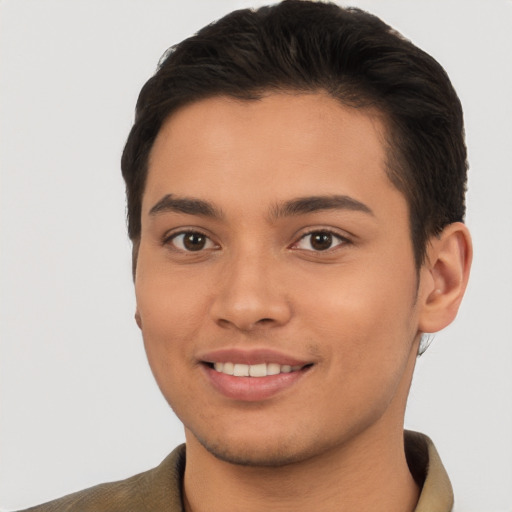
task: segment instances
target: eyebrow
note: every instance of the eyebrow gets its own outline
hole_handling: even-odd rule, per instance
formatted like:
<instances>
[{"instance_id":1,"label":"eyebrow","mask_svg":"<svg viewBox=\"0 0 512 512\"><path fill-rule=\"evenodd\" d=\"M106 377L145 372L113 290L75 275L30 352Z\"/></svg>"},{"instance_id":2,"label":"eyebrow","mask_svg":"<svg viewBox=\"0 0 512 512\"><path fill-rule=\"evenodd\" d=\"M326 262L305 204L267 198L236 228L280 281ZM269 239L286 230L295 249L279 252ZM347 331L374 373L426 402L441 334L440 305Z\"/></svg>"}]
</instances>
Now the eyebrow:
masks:
<instances>
[{"instance_id":1,"label":"eyebrow","mask_svg":"<svg viewBox=\"0 0 512 512\"><path fill-rule=\"evenodd\" d=\"M365 204L349 196L343 195L331 195L327 196L310 196L297 198L281 203L275 205L271 208L270 217L274 219L286 217L295 216L327 210L346 210L362 212L374 216L372 210ZM171 212L181 213L219 219L223 217L223 212L208 201L195 198L177 197L171 194L168 194L163 197L150 209L149 214L152 216L162 213Z\"/></svg>"},{"instance_id":2,"label":"eyebrow","mask_svg":"<svg viewBox=\"0 0 512 512\"><path fill-rule=\"evenodd\" d=\"M343 195L331 195L327 196L311 196L298 198L273 206L271 213L272 217L277 218L300 215L326 210L346 210L362 212L374 216L373 211L365 204L349 196Z\"/></svg>"},{"instance_id":3,"label":"eyebrow","mask_svg":"<svg viewBox=\"0 0 512 512\"><path fill-rule=\"evenodd\" d=\"M161 213L172 212L215 218L219 218L223 217L222 212L209 202L200 199L192 198L184 198L176 197L171 194L167 194L162 198L150 209L149 213L151 216L156 215Z\"/></svg>"}]
</instances>

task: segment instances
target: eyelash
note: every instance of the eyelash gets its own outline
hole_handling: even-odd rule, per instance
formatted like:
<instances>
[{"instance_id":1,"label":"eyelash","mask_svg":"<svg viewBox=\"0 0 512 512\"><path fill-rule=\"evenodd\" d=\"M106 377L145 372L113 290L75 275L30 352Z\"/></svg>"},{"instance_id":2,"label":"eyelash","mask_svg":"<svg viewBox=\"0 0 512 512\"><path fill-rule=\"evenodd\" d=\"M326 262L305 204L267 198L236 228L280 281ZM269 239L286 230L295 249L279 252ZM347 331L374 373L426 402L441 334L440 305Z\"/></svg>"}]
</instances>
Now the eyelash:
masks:
<instances>
[{"instance_id":1,"label":"eyelash","mask_svg":"<svg viewBox=\"0 0 512 512\"><path fill-rule=\"evenodd\" d=\"M301 235L299 239L290 246L290 249L297 250L303 250L316 253L321 253L333 250L342 245L350 244L350 240L343 236L329 229L313 229L308 232ZM174 249L180 251L188 253L202 252L206 249L219 249L218 245L214 243L210 237L200 231L190 229L192 230L185 230L165 236L163 240L163 245L172 245ZM306 238L316 234L319 235L326 235L330 238L329 242L331 242L329 246L323 249L306 249L298 246ZM180 236L184 237L187 236L194 236L205 239L205 244L196 250L186 248L184 244L185 242L185 238L182 239L182 243L183 247L178 247L175 242ZM333 246L332 244L335 240L339 241ZM205 247L210 244L210 247ZM312 245L310 241L310 246Z\"/></svg>"},{"instance_id":2,"label":"eyelash","mask_svg":"<svg viewBox=\"0 0 512 512\"><path fill-rule=\"evenodd\" d=\"M298 241L292 244L291 248L297 250L304 250L316 253L321 253L330 251L336 249L337 247L351 243L349 239L331 230L327 229L313 229L305 233L301 236ZM339 240L334 246L332 245L324 249L303 249L298 246L302 241L311 236L316 234L327 235L331 237L333 244L335 239Z\"/></svg>"},{"instance_id":3,"label":"eyelash","mask_svg":"<svg viewBox=\"0 0 512 512\"><path fill-rule=\"evenodd\" d=\"M175 243L174 243L176 239L181 236L186 237L184 236L190 235L206 239L205 240L205 244L210 244L214 247L208 247L205 249L215 249L219 246L213 242L209 236L200 231L191 229L189 230L184 230L165 236L163 240L163 245L172 245L175 250L191 253L198 252L196 253L202 252L205 248L204 246L199 248L198 250L191 250L186 248L185 246L181 247L177 247ZM185 238L183 238L182 242L185 242Z\"/></svg>"}]
</instances>

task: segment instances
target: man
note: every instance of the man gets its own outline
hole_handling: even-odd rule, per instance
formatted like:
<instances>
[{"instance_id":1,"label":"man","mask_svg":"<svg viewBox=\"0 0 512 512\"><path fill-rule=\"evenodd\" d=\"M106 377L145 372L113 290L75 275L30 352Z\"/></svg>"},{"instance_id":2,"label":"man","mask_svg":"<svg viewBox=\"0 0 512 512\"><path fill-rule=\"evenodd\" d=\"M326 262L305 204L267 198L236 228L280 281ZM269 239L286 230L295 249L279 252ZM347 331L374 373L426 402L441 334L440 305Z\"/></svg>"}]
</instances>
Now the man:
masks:
<instances>
[{"instance_id":1,"label":"man","mask_svg":"<svg viewBox=\"0 0 512 512\"><path fill-rule=\"evenodd\" d=\"M135 122L123 153L122 168L127 187L129 234L133 244L133 269L137 302L136 320L142 332L149 362L161 391L185 427L187 445L176 449L158 468L118 483L104 484L31 510L183 510L196 512L230 510L449 511L453 501L449 480L432 443L424 435L402 432L406 400L423 334L440 330L454 319L465 289L471 261L471 241L463 223L466 164L461 105L445 73L434 60L370 14L326 4L291 0L270 8L234 12L173 48L140 93Z\"/></svg>"}]
</instances>

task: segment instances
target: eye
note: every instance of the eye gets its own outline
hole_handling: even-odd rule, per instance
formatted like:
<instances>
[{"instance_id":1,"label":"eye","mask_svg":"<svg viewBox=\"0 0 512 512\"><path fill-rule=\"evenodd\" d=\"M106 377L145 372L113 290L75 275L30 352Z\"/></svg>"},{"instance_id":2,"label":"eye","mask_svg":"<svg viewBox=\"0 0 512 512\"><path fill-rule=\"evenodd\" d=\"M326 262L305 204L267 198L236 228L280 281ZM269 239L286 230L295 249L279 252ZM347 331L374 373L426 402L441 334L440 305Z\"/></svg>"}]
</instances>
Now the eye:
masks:
<instances>
[{"instance_id":1,"label":"eye","mask_svg":"<svg viewBox=\"0 0 512 512\"><path fill-rule=\"evenodd\" d=\"M299 249L313 251L326 251L342 244L348 242L345 238L330 231L324 230L316 230L318 231L313 231L302 236L298 242L292 247L295 249Z\"/></svg>"},{"instance_id":2,"label":"eye","mask_svg":"<svg viewBox=\"0 0 512 512\"><path fill-rule=\"evenodd\" d=\"M165 243L171 244L177 249L188 252L196 252L208 249L214 249L218 247L211 239L202 233L194 231L188 231L170 235L172 236L166 238Z\"/></svg>"}]
</instances>

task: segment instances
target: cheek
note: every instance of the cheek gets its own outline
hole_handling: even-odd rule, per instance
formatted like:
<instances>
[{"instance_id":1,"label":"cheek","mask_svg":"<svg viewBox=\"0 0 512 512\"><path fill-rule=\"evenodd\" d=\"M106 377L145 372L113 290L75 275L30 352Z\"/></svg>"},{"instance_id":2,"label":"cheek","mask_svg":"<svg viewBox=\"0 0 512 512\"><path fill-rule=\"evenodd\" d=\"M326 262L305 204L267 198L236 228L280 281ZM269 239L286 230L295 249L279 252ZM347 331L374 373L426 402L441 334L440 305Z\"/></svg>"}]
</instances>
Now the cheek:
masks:
<instances>
[{"instance_id":1,"label":"cheek","mask_svg":"<svg viewBox=\"0 0 512 512\"><path fill-rule=\"evenodd\" d=\"M190 388L190 382L187 376L193 363L190 351L197 332L196 324L189 320L191 316L188 298L180 293L180 300L174 299L175 293L169 293L169 290L176 290L174 284L162 279L144 281L136 286L137 306L140 314L142 326L141 330L147 359L156 382L166 400L175 411L180 410L183 403L193 402L193 392Z\"/></svg>"},{"instance_id":2,"label":"cheek","mask_svg":"<svg viewBox=\"0 0 512 512\"><path fill-rule=\"evenodd\" d=\"M333 330L341 333L349 331L354 333L377 329L403 328L410 323L412 309L415 300L416 282L414 269L385 267L372 263L361 262L360 264L334 269L324 273L316 273L300 280L300 287L296 287L294 294L301 306L301 316L313 315L319 317L315 324L322 330L327 330L326 334L333 334Z\"/></svg>"},{"instance_id":3,"label":"cheek","mask_svg":"<svg viewBox=\"0 0 512 512\"><path fill-rule=\"evenodd\" d=\"M135 285L137 308L140 314L143 326L143 331L159 337L163 336L168 339L174 339L173 333L187 332L200 325L197 320L204 314L205 290L204 276L198 276L197 271L192 273L189 266L179 267L175 266L171 267L165 257L160 254L153 255L151 249L146 249L143 244L140 252Z\"/></svg>"},{"instance_id":4,"label":"cheek","mask_svg":"<svg viewBox=\"0 0 512 512\"><path fill-rule=\"evenodd\" d=\"M311 340L330 340L329 344L323 346L323 350L328 350L327 359L336 361L337 365L345 372L364 375L372 372L384 374L383 369L390 367L389 371L396 367L398 360L407 356L416 333L416 314L414 305L416 281L414 268L406 269L389 266L384 270L374 263L357 267L343 268L329 276L304 281L304 290L295 292L301 299L301 308L299 314L305 332L312 331Z\"/></svg>"},{"instance_id":5,"label":"cheek","mask_svg":"<svg viewBox=\"0 0 512 512\"><path fill-rule=\"evenodd\" d=\"M402 385L407 366L412 356L413 341L416 334L414 316L414 298L411 287L389 282L374 287L369 279L360 278L352 281L347 278L343 287L327 286L323 301L309 300L306 306L310 313L309 329L314 328L310 336L312 340L317 340L325 357L323 372L330 391L325 397L324 407L330 407L334 426L344 422L348 416L356 422L379 417L387 408ZM338 406L332 409L333 400Z\"/></svg>"},{"instance_id":6,"label":"cheek","mask_svg":"<svg viewBox=\"0 0 512 512\"><path fill-rule=\"evenodd\" d=\"M142 260L141 271L136 280L136 291L137 309L140 316L142 333L148 360L157 381L162 387L162 380L173 380L192 361L191 352L197 339L205 317L205 302L204 297L196 283L192 283L178 274L172 275L167 271L156 271L154 266L150 272L145 272L146 263Z\"/></svg>"}]
</instances>

